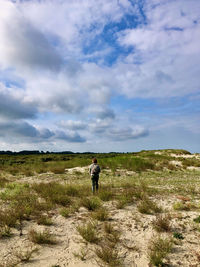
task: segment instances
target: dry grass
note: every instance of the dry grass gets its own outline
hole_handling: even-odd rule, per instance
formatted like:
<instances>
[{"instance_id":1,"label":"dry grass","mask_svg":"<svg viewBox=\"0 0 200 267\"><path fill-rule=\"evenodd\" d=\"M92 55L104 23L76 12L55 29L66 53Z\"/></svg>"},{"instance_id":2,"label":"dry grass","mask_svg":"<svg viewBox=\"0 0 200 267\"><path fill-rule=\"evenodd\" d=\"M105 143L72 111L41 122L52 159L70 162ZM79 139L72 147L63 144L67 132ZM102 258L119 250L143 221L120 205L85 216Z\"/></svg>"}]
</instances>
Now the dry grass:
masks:
<instances>
[{"instance_id":1,"label":"dry grass","mask_svg":"<svg viewBox=\"0 0 200 267\"><path fill-rule=\"evenodd\" d=\"M77 229L78 233L81 235L84 240L90 243L96 243L100 240L99 239L97 231L97 225L93 222L89 222L89 223L82 225L78 225L76 229Z\"/></svg>"},{"instance_id":2,"label":"dry grass","mask_svg":"<svg viewBox=\"0 0 200 267\"><path fill-rule=\"evenodd\" d=\"M147 197L140 201L140 202L137 207L139 212L146 214L151 214L158 213L162 212L162 208L160 207L154 202L148 198Z\"/></svg>"},{"instance_id":3,"label":"dry grass","mask_svg":"<svg viewBox=\"0 0 200 267\"><path fill-rule=\"evenodd\" d=\"M158 232L167 232L171 230L171 222L170 224L171 216L169 214L166 214L162 215L157 215L155 220L152 221L153 228Z\"/></svg>"},{"instance_id":4,"label":"dry grass","mask_svg":"<svg viewBox=\"0 0 200 267\"><path fill-rule=\"evenodd\" d=\"M32 243L41 244L53 244L51 245L57 244L57 241L51 233L47 230L46 230L42 232L38 232L33 229L29 231L29 237L30 241L34 242Z\"/></svg>"},{"instance_id":5,"label":"dry grass","mask_svg":"<svg viewBox=\"0 0 200 267\"><path fill-rule=\"evenodd\" d=\"M100 198L94 197L86 197L82 199L80 203L83 207L87 208L89 211L93 211L99 209L101 207L101 203L99 199Z\"/></svg>"},{"instance_id":6,"label":"dry grass","mask_svg":"<svg viewBox=\"0 0 200 267\"><path fill-rule=\"evenodd\" d=\"M101 208L93 212L91 216L93 217L91 218L101 221L105 221L109 219L109 214L105 207L101 207Z\"/></svg>"},{"instance_id":7,"label":"dry grass","mask_svg":"<svg viewBox=\"0 0 200 267\"><path fill-rule=\"evenodd\" d=\"M151 240L151 241L148 248L148 254L150 261L150 263L154 266L163 266L163 261L170 252L171 252L173 244L172 240L168 238L163 238L159 236Z\"/></svg>"}]
</instances>

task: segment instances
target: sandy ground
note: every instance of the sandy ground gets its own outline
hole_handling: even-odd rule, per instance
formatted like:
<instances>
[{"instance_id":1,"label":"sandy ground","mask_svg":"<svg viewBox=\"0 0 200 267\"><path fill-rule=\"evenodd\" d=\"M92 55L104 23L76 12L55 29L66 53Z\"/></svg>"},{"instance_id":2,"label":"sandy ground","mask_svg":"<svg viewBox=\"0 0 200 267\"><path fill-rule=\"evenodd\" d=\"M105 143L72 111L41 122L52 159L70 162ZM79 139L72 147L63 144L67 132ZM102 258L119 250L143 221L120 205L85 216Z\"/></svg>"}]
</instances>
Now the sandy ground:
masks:
<instances>
[{"instance_id":1,"label":"sandy ground","mask_svg":"<svg viewBox=\"0 0 200 267\"><path fill-rule=\"evenodd\" d=\"M77 225L83 222L87 223L90 220L88 211L82 207L77 212L68 218L62 217L57 210L53 211L52 219L54 224L51 226L42 226L33 221L25 221L23 227L23 234L20 238L19 233L16 229L12 228L13 237L5 239L0 239L0 266L11 267L13 258L17 250L25 251L35 246L38 248L38 252L34 254L32 260L26 263L21 263L16 266L31 267L62 267L66 266L73 267L92 267L99 266L94 250L96 245L86 244L82 238L78 233L76 229ZM115 227L121 231L120 241L117 246L118 251L124 265L128 267L146 267L150 266L147 252L149 243L157 234L152 225L152 221L156 218L156 215L151 215L141 214L137 208L137 203L128 206L123 209L116 209L116 202L110 201L103 204L108 208L110 216L109 220ZM200 253L200 232L196 230L196 226L193 219L199 216L199 210L175 212L172 205L183 197L181 196L159 197L157 196L151 200L155 200L165 211L170 213L172 217L172 228L171 232L162 235L172 236L172 232L182 232L184 240L178 240L172 252L167 258L167 266L176 267L181 266L196 267L200 265L197 258L196 253ZM56 245L35 245L29 241L28 236L29 229L43 230L48 229L56 238L58 242ZM34 179L34 177L24 177L19 181L28 183L45 181L48 182L55 180L55 176L50 174L41 175ZM67 171L68 175L78 171L82 173L87 172L88 167L81 168L79 167ZM79 254L82 250L86 254L83 261L74 255ZM199 205L199 199L194 199L195 202ZM57 181L63 182L63 176L62 179L57 178ZM101 225L102 221L97 223Z\"/></svg>"}]
</instances>

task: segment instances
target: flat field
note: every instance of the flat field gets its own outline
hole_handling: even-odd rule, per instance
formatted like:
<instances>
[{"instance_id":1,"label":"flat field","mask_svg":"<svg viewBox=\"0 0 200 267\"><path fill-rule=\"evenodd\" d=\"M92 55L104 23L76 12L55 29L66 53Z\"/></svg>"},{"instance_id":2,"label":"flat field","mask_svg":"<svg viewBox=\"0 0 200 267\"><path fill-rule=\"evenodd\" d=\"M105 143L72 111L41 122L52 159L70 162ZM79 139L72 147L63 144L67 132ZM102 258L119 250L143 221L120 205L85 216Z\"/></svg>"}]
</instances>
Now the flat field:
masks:
<instances>
[{"instance_id":1,"label":"flat field","mask_svg":"<svg viewBox=\"0 0 200 267\"><path fill-rule=\"evenodd\" d=\"M102 154L68 154L16 155L0 155L0 267L24 266L28 267L105 266L136 266L140 267L153 266L182 266L195 267L200 266L200 155L181 150L158 150L156 151L143 151L136 153L120 154L116 153ZM93 195L91 191L91 182L88 172L88 166L95 155L101 168L99 192Z\"/></svg>"}]
</instances>

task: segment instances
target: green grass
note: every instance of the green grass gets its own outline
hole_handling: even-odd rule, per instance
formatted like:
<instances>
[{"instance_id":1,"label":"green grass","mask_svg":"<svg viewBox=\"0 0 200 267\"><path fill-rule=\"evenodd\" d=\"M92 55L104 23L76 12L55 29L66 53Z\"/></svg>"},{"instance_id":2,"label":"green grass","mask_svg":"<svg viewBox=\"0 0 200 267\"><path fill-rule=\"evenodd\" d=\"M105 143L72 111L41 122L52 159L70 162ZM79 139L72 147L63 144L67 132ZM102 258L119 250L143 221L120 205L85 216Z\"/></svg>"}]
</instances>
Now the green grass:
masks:
<instances>
[{"instance_id":1,"label":"green grass","mask_svg":"<svg viewBox=\"0 0 200 267\"><path fill-rule=\"evenodd\" d=\"M98 243L99 239L97 231L97 227L96 223L92 222L89 222L89 223L81 225L78 225L76 229L77 229L78 233L81 235L84 240L90 243Z\"/></svg>"},{"instance_id":2,"label":"green grass","mask_svg":"<svg viewBox=\"0 0 200 267\"><path fill-rule=\"evenodd\" d=\"M149 245L148 250L148 254L150 262L153 266L164 266L163 260L165 259L167 255L171 252L173 245L173 243L171 239L167 238L163 238L159 236L159 237L152 239Z\"/></svg>"},{"instance_id":3,"label":"green grass","mask_svg":"<svg viewBox=\"0 0 200 267\"><path fill-rule=\"evenodd\" d=\"M101 202L99 198L95 197L86 197L82 199L80 203L80 205L86 208L90 211L93 211L99 209L101 206Z\"/></svg>"},{"instance_id":4,"label":"green grass","mask_svg":"<svg viewBox=\"0 0 200 267\"><path fill-rule=\"evenodd\" d=\"M29 240L33 242L33 243L40 244L51 244L53 245L57 243L57 242L54 236L47 230L40 232L38 232L33 229L29 231Z\"/></svg>"}]
</instances>

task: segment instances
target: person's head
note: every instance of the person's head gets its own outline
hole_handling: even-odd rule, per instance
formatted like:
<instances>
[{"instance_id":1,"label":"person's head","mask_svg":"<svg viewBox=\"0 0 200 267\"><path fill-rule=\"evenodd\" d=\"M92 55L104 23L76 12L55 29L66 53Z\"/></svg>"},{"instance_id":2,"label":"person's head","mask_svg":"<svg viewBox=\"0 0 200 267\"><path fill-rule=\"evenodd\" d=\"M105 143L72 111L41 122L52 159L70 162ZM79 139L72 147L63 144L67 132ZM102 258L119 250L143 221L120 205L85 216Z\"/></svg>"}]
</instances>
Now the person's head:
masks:
<instances>
[{"instance_id":1,"label":"person's head","mask_svg":"<svg viewBox=\"0 0 200 267\"><path fill-rule=\"evenodd\" d=\"M95 158L93 158L92 161L93 163L97 163L97 159Z\"/></svg>"}]
</instances>

